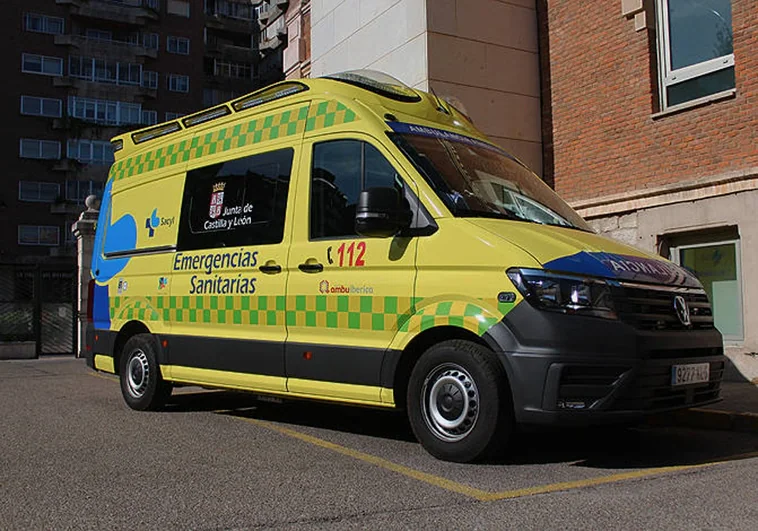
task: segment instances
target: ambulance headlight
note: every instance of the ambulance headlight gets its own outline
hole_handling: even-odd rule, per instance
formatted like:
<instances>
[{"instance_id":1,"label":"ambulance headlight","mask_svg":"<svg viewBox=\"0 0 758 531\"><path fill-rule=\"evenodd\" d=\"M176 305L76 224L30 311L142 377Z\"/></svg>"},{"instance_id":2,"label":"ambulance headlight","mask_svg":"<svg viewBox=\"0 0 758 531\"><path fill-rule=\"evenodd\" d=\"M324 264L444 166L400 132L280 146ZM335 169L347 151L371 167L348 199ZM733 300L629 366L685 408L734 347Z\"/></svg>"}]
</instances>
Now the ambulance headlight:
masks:
<instances>
[{"instance_id":1,"label":"ambulance headlight","mask_svg":"<svg viewBox=\"0 0 758 531\"><path fill-rule=\"evenodd\" d=\"M508 276L519 291L530 304L542 310L612 319L617 318L610 287L605 281L595 278L564 274L534 269L518 269L514 268L507 271Z\"/></svg>"}]
</instances>

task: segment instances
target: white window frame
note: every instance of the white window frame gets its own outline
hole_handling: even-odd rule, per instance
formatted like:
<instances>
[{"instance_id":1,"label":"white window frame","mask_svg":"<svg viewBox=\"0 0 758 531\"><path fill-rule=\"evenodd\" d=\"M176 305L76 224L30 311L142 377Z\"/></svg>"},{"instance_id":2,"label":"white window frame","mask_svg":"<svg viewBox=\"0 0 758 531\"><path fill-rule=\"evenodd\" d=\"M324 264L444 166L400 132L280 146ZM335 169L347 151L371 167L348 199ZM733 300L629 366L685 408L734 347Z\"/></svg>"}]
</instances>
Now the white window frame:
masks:
<instances>
[{"instance_id":1,"label":"white window frame","mask_svg":"<svg viewBox=\"0 0 758 531\"><path fill-rule=\"evenodd\" d=\"M57 183L21 180L20 179L18 189L18 197L19 201L49 203L55 202L55 199L60 196L60 185ZM44 199L43 197L42 190L43 186L55 190L55 194L49 194L56 196L52 199ZM22 189L25 184L28 188L31 185L36 185L36 198L34 194L25 196Z\"/></svg>"},{"instance_id":2,"label":"white window frame","mask_svg":"<svg viewBox=\"0 0 758 531\"><path fill-rule=\"evenodd\" d=\"M59 160L61 152L61 144L59 141L25 138L19 138L19 157L22 158L42 160ZM23 146L25 142L33 142L37 143L37 147L38 155L29 157L23 155ZM57 155L54 157L43 157L44 150L42 146L46 144L49 146L55 144L57 148Z\"/></svg>"},{"instance_id":3,"label":"white window frame","mask_svg":"<svg viewBox=\"0 0 758 531\"><path fill-rule=\"evenodd\" d=\"M142 75L142 81L141 86L145 88L152 89L158 89L158 80L159 76L157 71L147 71L143 70Z\"/></svg>"},{"instance_id":4,"label":"white window frame","mask_svg":"<svg viewBox=\"0 0 758 531\"><path fill-rule=\"evenodd\" d=\"M56 17L35 13L25 13L24 18L24 30L30 32L48 34L56 35L65 33L65 20L60 17ZM34 17L39 18L42 23L42 30L30 28L30 20ZM60 25L60 31L51 31L50 26L50 21L57 21Z\"/></svg>"},{"instance_id":5,"label":"white window frame","mask_svg":"<svg viewBox=\"0 0 758 531\"><path fill-rule=\"evenodd\" d=\"M156 110L141 110L141 125L154 125L158 123L158 114Z\"/></svg>"},{"instance_id":6,"label":"white window frame","mask_svg":"<svg viewBox=\"0 0 758 531\"><path fill-rule=\"evenodd\" d=\"M64 67L64 62L63 58L51 56L47 56L36 54L22 53L21 69L23 73L27 73L39 75L58 77L63 75ZM25 67L25 62L32 57L40 58L41 71L31 70ZM57 62L60 66L60 73L50 73L44 72L44 65L45 61L50 61Z\"/></svg>"},{"instance_id":7,"label":"white window frame","mask_svg":"<svg viewBox=\"0 0 758 531\"><path fill-rule=\"evenodd\" d=\"M160 35L157 33L143 33L142 36L142 47L149 49L159 50L160 42Z\"/></svg>"},{"instance_id":8,"label":"white window frame","mask_svg":"<svg viewBox=\"0 0 758 531\"><path fill-rule=\"evenodd\" d=\"M89 195L97 195L102 193L103 186L103 182L88 180L90 181L83 181L67 180L65 183L65 197L66 201L78 204L83 204ZM76 193L71 195L70 191L71 185L75 185ZM83 191L87 193L82 193Z\"/></svg>"},{"instance_id":9,"label":"white window frame","mask_svg":"<svg viewBox=\"0 0 758 531\"><path fill-rule=\"evenodd\" d=\"M129 125L142 123L142 107L140 103L118 101L114 100L106 100L69 96L68 103L68 112L69 116L89 122L110 125Z\"/></svg>"},{"instance_id":10,"label":"white window frame","mask_svg":"<svg viewBox=\"0 0 758 531\"><path fill-rule=\"evenodd\" d=\"M174 92L185 93L189 93L190 89L190 80L189 76L185 75L177 74L168 74L167 79L168 83L168 90ZM186 90L177 87L177 83L186 80Z\"/></svg>"},{"instance_id":11,"label":"white window frame","mask_svg":"<svg viewBox=\"0 0 758 531\"><path fill-rule=\"evenodd\" d=\"M141 84L142 76L142 65L137 63L127 63L92 57L73 55L69 57L69 76L78 79L83 79L91 82L138 86ZM73 75L71 65L77 63L79 72ZM137 71L136 81L131 81L133 70ZM89 63L89 74L80 73L85 71L87 63Z\"/></svg>"},{"instance_id":12,"label":"white window frame","mask_svg":"<svg viewBox=\"0 0 758 531\"><path fill-rule=\"evenodd\" d=\"M738 343L744 341L745 329L745 317L743 301L743 289L741 261L741 248L739 239L730 239L726 240L714 239L716 240L693 244L685 244L671 247L669 251L669 259L678 265L681 265L681 256L680 251L688 249L717 246L718 245L735 244L735 261L736 279L738 287L737 292L737 303L739 304L741 312L741 319L742 337L722 335L725 342ZM709 301L712 307L714 301Z\"/></svg>"},{"instance_id":13,"label":"white window frame","mask_svg":"<svg viewBox=\"0 0 758 531\"><path fill-rule=\"evenodd\" d=\"M76 160L85 164L101 165L112 164L114 160L113 155L113 148L110 142L106 141L86 139L69 139L67 143L67 158ZM101 159L94 156L95 148L101 148L104 156ZM82 148L84 148L85 156L82 156ZM110 153L110 158L104 155ZM88 151L89 156L85 155Z\"/></svg>"},{"instance_id":14,"label":"white window frame","mask_svg":"<svg viewBox=\"0 0 758 531\"><path fill-rule=\"evenodd\" d=\"M189 55L190 51L190 39L185 37L175 36L167 36L166 51L169 53L183 55ZM182 45L184 45L186 49L182 50Z\"/></svg>"},{"instance_id":15,"label":"white window frame","mask_svg":"<svg viewBox=\"0 0 758 531\"><path fill-rule=\"evenodd\" d=\"M22 95L20 99L20 114L28 116L37 116L59 118L62 116L62 100L54 98L37 97L25 95ZM37 100L40 112L36 113L24 111L25 103L33 100ZM44 114L44 106L45 102L53 102L57 103L58 110L56 114Z\"/></svg>"},{"instance_id":16,"label":"white window frame","mask_svg":"<svg viewBox=\"0 0 758 531\"><path fill-rule=\"evenodd\" d=\"M60 227L56 226L37 225L33 225L19 224L17 230L17 240L19 245L36 246L44 246L55 247L60 245ZM49 243L42 243L39 235L40 233L40 229L55 229L55 233L57 234L57 240L55 244ZM37 234L37 243L22 242L21 233L23 227L29 228L31 227L36 228Z\"/></svg>"},{"instance_id":17,"label":"white window frame","mask_svg":"<svg viewBox=\"0 0 758 531\"><path fill-rule=\"evenodd\" d=\"M733 53L715 58L696 64L677 69L671 69L671 56L668 0L656 0L657 21L658 57L660 85L659 91L662 111L669 107L667 89L674 85L731 67L735 65Z\"/></svg>"}]
</instances>

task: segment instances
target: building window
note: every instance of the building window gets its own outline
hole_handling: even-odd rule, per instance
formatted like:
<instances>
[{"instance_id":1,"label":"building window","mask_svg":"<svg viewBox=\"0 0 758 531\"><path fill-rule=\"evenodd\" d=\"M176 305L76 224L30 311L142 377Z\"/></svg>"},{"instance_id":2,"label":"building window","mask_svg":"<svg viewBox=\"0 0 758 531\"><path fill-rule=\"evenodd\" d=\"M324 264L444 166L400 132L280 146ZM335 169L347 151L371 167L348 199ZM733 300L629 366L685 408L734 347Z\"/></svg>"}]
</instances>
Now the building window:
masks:
<instances>
[{"instance_id":1,"label":"building window","mask_svg":"<svg viewBox=\"0 0 758 531\"><path fill-rule=\"evenodd\" d=\"M61 58L24 53L22 55L22 72L27 73L56 76L63 76L63 59Z\"/></svg>"},{"instance_id":2,"label":"building window","mask_svg":"<svg viewBox=\"0 0 758 531\"><path fill-rule=\"evenodd\" d=\"M27 13L25 16L25 29L26 31L50 34L64 34L64 18L54 17L39 14Z\"/></svg>"},{"instance_id":3,"label":"building window","mask_svg":"<svg viewBox=\"0 0 758 531\"><path fill-rule=\"evenodd\" d=\"M158 73L155 71L143 71L142 80L142 86L146 88L153 89L157 89L158 85Z\"/></svg>"},{"instance_id":4,"label":"building window","mask_svg":"<svg viewBox=\"0 0 758 531\"><path fill-rule=\"evenodd\" d=\"M86 198L90 195L95 195L99 197L102 195L103 183L96 181L66 181L66 200L72 202L79 204L83 204Z\"/></svg>"},{"instance_id":5,"label":"building window","mask_svg":"<svg viewBox=\"0 0 758 531\"><path fill-rule=\"evenodd\" d=\"M22 138L20 141L20 158L43 159L60 159L60 142L47 140L29 139Z\"/></svg>"},{"instance_id":6,"label":"building window","mask_svg":"<svg viewBox=\"0 0 758 531\"><path fill-rule=\"evenodd\" d=\"M118 125L137 124L142 123L141 108L141 104L117 101L103 100L70 96L68 102L68 114L72 117L90 122L108 125Z\"/></svg>"},{"instance_id":7,"label":"building window","mask_svg":"<svg viewBox=\"0 0 758 531\"><path fill-rule=\"evenodd\" d=\"M103 141L84 139L69 139L67 146L67 158L74 159L80 162L90 164L112 164L114 160L112 144L107 141Z\"/></svg>"},{"instance_id":8,"label":"building window","mask_svg":"<svg viewBox=\"0 0 758 531\"><path fill-rule=\"evenodd\" d=\"M160 0L143 0L142 5L145 7L147 7L156 11L159 11L160 7Z\"/></svg>"},{"instance_id":9,"label":"building window","mask_svg":"<svg viewBox=\"0 0 758 531\"><path fill-rule=\"evenodd\" d=\"M238 63L231 63L218 61L214 61L214 75L217 76L234 78L251 79L252 75L252 67L250 64Z\"/></svg>"},{"instance_id":10,"label":"building window","mask_svg":"<svg viewBox=\"0 0 758 531\"><path fill-rule=\"evenodd\" d=\"M159 50L159 40L160 42L159 34L155 33L147 33L142 35L142 44L144 48Z\"/></svg>"},{"instance_id":11,"label":"building window","mask_svg":"<svg viewBox=\"0 0 758 531\"><path fill-rule=\"evenodd\" d=\"M671 248L671 259L694 273L702 283L711 302L715 325L722 334L725 340L744 340L742 301L740 243L739 239L695 244L682 245Z\"/></svg>"},{"instance_id":12,"label":"building window","mask_svg":"<svg viewBox=\"0 0 758 531\"><path fill-rule=\"evenodd\" d=\"M155 125L158 119L157 116L157 111L153 110L142 110L142 116L141 123L144 125Z\"/></svg>"},{"instance_id":13,"label":"building window","mask_svg":"<svg viewBox=\"0 0 758 531\"><path fill-rule=\"evenodd\" d=\"M188 38L172 36L167 36L167 43L166 52L184 55L188 55L189 53L190 40Z\"/></svg>"},{"instance_id":14,"label":"building window","mask_svg":"<svg viewBox=\"0 0 758 531\"><path fill-rule=\"evenodd\" d=\"M261 8L254 8L249 2L245 3L226 0L206 0L206 8L205 10L208 15L222 15L227 17L248 20L252 20L255 12Z\"/></svg>"},{"instance_id":15,"label":"building window","mask_svg":"<svg viewBox=\"0 0 758 531\"><path fill-rule=\"evenodd\" d=\"M172 121L177 119L183 116L185 114L181 113L167 112L165 114L165 121Z\"/></svg>"},{"instance_id":16,"label":"building window","mask_svg":"<svg viewBox=\"0 0 758 531\"><path fill-rule=\"evenodd\" d=\"M52 202L56 201L60 194L60 186L56 183L28 181L23 180L19 182L19 193L18 197L20 201L39 202Z\"/></svg>"},{"instance_id":17,"label":"building window","mask_svg":"<svg viewBox=\"0 0 758 531\"><path fill-rule=\"evenodd\" d=\"M184 75L172 74L168 74L168 90L170 91L188 93L189 91L189 77Z\"/></svg>"},{"instance_id":18,"label":"building window","mask_svg":"<svg viewBox=\"0 0 758 531\"><path fill-rule=\"evenodd\" d=\"M21 245L34 245L55 246L59 245L60 237L60 229L56 226L18 225L18 243Z\"/></svg>"},{"instance_id":19,"label":"building window","mask_svg":"<svg viewBox=\"0 0 758 531\"><path fill-rule=\"evenodd\" d=\"M167 0L167 13L188 18L190 17L190 4L188 0Z\"/></svg>"},{"instance_id":20,"label":"building window","mask_svg":"<svg viewBox=\"0 0 758 531\"><path fill-rule=\"evenodd\" d=\"M62 101L58 99L27 96L22 95L21 98L20 110L23 115L37 116L54 117L54 118L62 116Z\"/></svg>"},{"instance_id":21,"label":"building window","mask_svg":"<svg viewBox=\"0 0 758 531\"><path fill-rule=\"evenodd\" d=\"M661 100L663 109L735 88L734 59L732 37L732 15L731 0L657 0L658 26L659 59L661 79Z\"/></svg>"},{"instance_id":22,"label":"building window","mask_svg":"<svg viewBox=\"0 0 758 531\"><path fill-rule=\"evenodd\" d=\"M244 94L238 92L225 90L204 88L203 91L203 106L208 107L214 105L234 99Z\"/></svg>"},{"instance_id":23,"label":"building window","mask_svg":"<svg viewBox=\"0 0 758 531\"><path fill-rule=\"evenodd\" d=\"M76 56L69 57L69 75L72 77L100 83L112 83L122 85L140 85L142 78L142 67L140 64L128 63L123 63L100 58Z\"/></svg>"}]
</instances>

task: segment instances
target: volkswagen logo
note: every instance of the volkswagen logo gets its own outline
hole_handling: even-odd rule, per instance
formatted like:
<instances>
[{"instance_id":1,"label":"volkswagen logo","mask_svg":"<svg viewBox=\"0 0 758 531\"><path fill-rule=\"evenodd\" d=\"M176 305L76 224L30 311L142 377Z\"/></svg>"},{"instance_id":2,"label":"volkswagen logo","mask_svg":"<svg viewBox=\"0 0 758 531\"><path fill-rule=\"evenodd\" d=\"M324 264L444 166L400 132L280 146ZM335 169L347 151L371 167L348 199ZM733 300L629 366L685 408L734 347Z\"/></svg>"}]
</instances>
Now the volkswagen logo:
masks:
<instances>
[{"instance_id":1,"label":"volkswagen logo","mask_svg":"<svg viewBox=\"0 0 758 531\"><path fill-rule=\"evenodd\" d=\"M673 305L677 317L683 326L690 326L691 322L690 317L690 313L688 305L686 301L683 296L679 295L674 297Z\"/></svg>"}]
</instances>

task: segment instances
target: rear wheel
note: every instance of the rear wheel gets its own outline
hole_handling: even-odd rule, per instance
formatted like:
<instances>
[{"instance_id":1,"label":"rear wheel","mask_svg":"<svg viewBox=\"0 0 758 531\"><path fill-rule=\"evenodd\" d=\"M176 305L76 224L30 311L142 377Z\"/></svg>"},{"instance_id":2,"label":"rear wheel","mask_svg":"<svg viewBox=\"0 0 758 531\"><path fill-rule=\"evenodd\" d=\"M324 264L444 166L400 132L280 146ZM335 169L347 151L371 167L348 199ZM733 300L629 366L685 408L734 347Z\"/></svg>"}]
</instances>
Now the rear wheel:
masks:
<instances>
[{"instance_id":1,"label":"rear wheel","mask_svg":"<svg viewBox=\"0 0 758 531\"><path fill-rule=\"evenodd\" d=\"M139 334L132 337L126 342L121 356L120 377L121 388L124 399L129 407L136 410L157 410L164 406L170 396L172 389L172 385L162 379L157 359L157 349L153 337L148 334Z\"/></svg>"},{"instance_id":2,"label":"rear wheel","mask_svg":"<svg viewBox=\"0 0 758 531\"><path fill-rule=\"evenodd\" d=\"M461 340L451 340L432 346L421 356L411 374L407 399L409 420L415 435L427 451L439 459L458 462L468 462L494 455L505 448L513 426L513 410L511 397L504 370L492 352L477 343Z\"/></svg>"}]
</instances>

